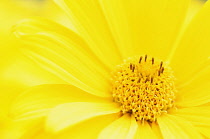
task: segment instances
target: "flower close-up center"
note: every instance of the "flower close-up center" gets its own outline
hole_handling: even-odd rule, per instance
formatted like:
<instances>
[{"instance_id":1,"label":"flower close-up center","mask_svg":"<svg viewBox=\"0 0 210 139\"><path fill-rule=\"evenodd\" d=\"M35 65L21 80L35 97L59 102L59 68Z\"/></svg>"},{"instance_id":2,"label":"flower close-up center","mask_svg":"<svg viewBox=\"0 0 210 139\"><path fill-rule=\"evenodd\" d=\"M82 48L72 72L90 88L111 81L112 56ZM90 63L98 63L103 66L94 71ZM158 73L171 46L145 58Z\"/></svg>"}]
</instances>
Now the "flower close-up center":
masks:
<instances>
[{"instance_id":1,"label":"flower close-up center","mask_svg":"<svg viewBox=\"0 0 210 139\"><path fill-rule=\"evenodd\" d=\"M167 113L168 109L174 107L175 95L174 95L176 90L174 83L175 77L174 79L173 73L171 69L167 64L160 60L153 57L150 57L146 55L144 56L139 56L131 57L125 60L122 64L117 66L116 70L113 73L112 83L113 83L112 89L112 93L114 101L120 103L121 107L122 114L130 113L135 117L136 121L145 122L145 121L152 122L156 121L157 117L163 113Z\"/></svg>"}]
</instances>

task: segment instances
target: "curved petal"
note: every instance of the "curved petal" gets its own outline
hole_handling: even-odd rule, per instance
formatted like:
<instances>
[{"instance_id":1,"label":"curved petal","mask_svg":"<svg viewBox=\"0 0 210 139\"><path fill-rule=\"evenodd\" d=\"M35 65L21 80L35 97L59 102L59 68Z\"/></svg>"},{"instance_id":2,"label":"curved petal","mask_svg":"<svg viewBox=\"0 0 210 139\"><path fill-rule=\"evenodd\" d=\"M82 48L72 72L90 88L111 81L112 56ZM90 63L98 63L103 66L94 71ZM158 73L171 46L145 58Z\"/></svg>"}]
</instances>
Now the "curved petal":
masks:
<instances>
[{"instance_id":1,"label":"curved petal","mask_svg":"<svg viewBox=\"0 0 210 139\"><path fill-rule=\"evenodd\" d=\"M142 138L147 139L156 139L157 137L154 132L150 126L146 121L144 124L139 124L138 126L138 130L137 131L134 139L144 139Z\"/></svg>"},{"instance_id":2,"label":"curved petal","mask_svg":"<svg viewBox=\"0 0 210 139\"><path fill-rule=\"evenodd\" d=\"M158 118L158 120L157 120L160 127L160 129L164 138L166 139L169 138L179 138L177 139L186 138L191 138L202 139L202 138L201 134L197 131L196 130L188 121L183 119L176 116L172 116L172 115L165 114Z\"/></svg>"},{"instance_id":3,"label":"curved petal","mask_svg":"<svg viewBox=\"0 0 210 139\"><path fill-rule=\"evenodd\" d=\"M189 3L189 0L180 0L176 1L166 0L160 0L156 1L144 0L100 0L101 6L103 9L105 17L106 17L115 40L118 45L120 50L124 57L136 55L143 55L147 54L153 56L158 57L164 60L168 57L173 45L179 34L187 12Z\"/></svg>"},{"instance_id":4,"label":"curved petal","mask_svg":"<svg viewBox=\"0 0 210 139\"><path fill-rule=\"evenodd\" d=\"M179 116L186 119L186 120L190 121L193 125L206 126L210 126L210 106L204 106L200 107L195 107L185 108L179 109L172 114L178 116Z\"/></svg>"},{"instance_id":5,"label":"curved petal","mask_svg":"<svg viewBox=\"0 0 210 139\"><path fill-rule=\"evenodd\" d=\"M68 28L67 27L55 22L54 20L50 20L46 18L40 17L33 17L31 18L24 19L20 21L11 28L11 30L14 34L17 37L21 37L21 35L25 35L32 34L40 32L48 31L49 32L57 32L57 33L67 37L69 36L73 37L75 42L79 43L79 42L83 43L83 40L77 35L71 35L76 33L70 29Z\"/></svg>"},{"instance_id":6,"label":"curved petal","mask_svg":"<svg viewBox=\"0 0 210 139\"><path fill-rule=\"evenodd\" d=\"M102 61L111 68L112 68L121 62L120 54L110 31L105 17L98 1L99 0L91 0L87 2L86 0L73 1L65 0L54 0L69 16L70 17L72 22L75 22L75 26L77 29L79 33L86 41L92 50L100 59Z\"/></svg>"},{"instance_id":7,"label":"curved petal","mask_svg":"<svg viewBox=\"0 0 210 139\"><path fill-rule=\"evenodd\" d=\"M7 121L6 126L1 129L0 132L1 133L0 137L4 139L24 139L24 138L26 134L28 135L32 135L43 127L44 119L42 118L38 118L34 119L26 120L17 121L13 121L11 120Z\"/></svg>"},{"instance_id":8,"label":"curved petal","mask_svg":"<svg viewBox=\"0 0 210 139\"><path fill-rule=\"evenodd\" d=\"M75 139L96 139L98 135L101 131L104 128L108 125L115 120L119 118L119 113L114 113L116 114L112 114L104 115L92 118L77 124L66 129L56 134L51 133L44 130L36 130L33 132L28 132L20 139L27 139L25 138L36 139L70 139L68 138ZM82 131L82 135L81 133Z\"/></svg>"},{"instance_id":9,"label":"curved petal","mask_svg":"<svg viewBox=\"0 0 210 139\"><path fill-rule=\"evenodd\" d=\"M23 40L27 43L27 46L23 46L22 52L43 68L61 78L67 82L95 95L104 96L110 96L109 89L109 81L110 75L109 71L94 55L87 47L87 44L77 35L66 28L53 22L47 20L41 19L36 20L28 20L24 21L15 27L15 34L19 36Z\"/></svg>"},{"instance_id":10,"label":"curved petal","mask_svg":"<svg viewBox=\"0 0 210 139\"><path fill-rule=\"evenodd\" d=\"M188 25L194 17L201 9L203 6L205 2L205 1L200 0L202 1L198 0L199 1L195 0L191 0L190 2L190 6L188 12L185 23L186 26L188 26Z\"/></svg>"},{"instance_id":11,"label":"curved petal","mask_svg":"<svg viewBox=\"0 0 210 139\"><path fill-rule=\"evenodd\" d=\"M198 73L193 77L192 76L190 80L189 78L189 82L186 82L183 86L179 88L177 96L176 105L179 107L189 107L202 105L210 102L210 81L209 83L210 77L210 66L209 66L204 69L206 70L203 70Z\"/></svg>"},{"instance_id":12,"label":"curved petal","mask_svg":"<svg viewBox=\"0 0 210 139\"><path fill-rule=\"evenodd\" d=\"M7 86L16 86L17 84L19 88L25 88L37 85L44 84L52 84L57 83L64 84L68 82L66 82L60 78L59 78L51 73L42 69L42 68L38 66L32 61L27 58L20 53L21 52L17 50L10 47L9 46L9 51L13 50L17 52L11 56L8 55L8 53L7 53L7 57L2 57L2 59L7 59L4 66L1 62L1 66L0 72L1 84L3 87ZM18 45L22 45L20 44L16 44L16 46ZM13 91L13 88L11 87L10 90L12 89Z\"/></svg>"},{"instance_id":13,"label":"curved petal","mask_svg":"<svg viewBox=\"0 0 210 139\"><path fill-rule=\"evenodd\" d=\"M76 139L96 139L102 130L104 128L110 124L110 123L119 118L119 113L115 113L117 114L112 114L99 116L92 118L77 124L71 127L66 129L66 130L60 132L56 135L55 136L56 139L65 139L69 138ZM82 131L82 135L81 133Z\"/></svg>"},{"instance_id":14,"label":"curved petal","mask_svg":"<svg viewBox=\"0 0 210 139\"><path fill-rule=\"evenodd\" d=\"M19 138L18 139L56 139L55 136L55 135L45 131L44 126L45 120L43 117L43 121L38 123L38 122L34 125L33 125L30 127L29 128L25 127L26 128L26 132ZM31 118L30 120L26 120L26 121L31 122ZM22 128L24 128L23 126ZM18 138L14 138L16 139Z\"/></svg>"},{"instance_id":15,"label":"curved petal","mask_svg":"<svg viewBox=\"0 0 210 139\"><path fill-rule=\"evenodd\" d=\"M109 125L103 130L102 131L99 136L98 138L101 139L117 139L115 138L124 139L133 139L136 133L138 126L137 122L136 122L135 118L127 114L128 115L124 115L115 121L113 122Z\"/></svg>"},{"instance_id":16,"label":"curved petal","mask_svg":"<svg viewBox=\"0 0 210 139\"><path fill-rule=\"evenodd\" d=\"M69 138L78 139L96 139L100 133L102 129L103 129L110 124L119 118L119 113L115 114L112 114L95 117L82 122L75 125L62 131L57 134L51 134L44 132L33 134L31 133L23 136L21 139L29 138L36 139L65 139ZM82 131L82 135L81 133Z\"/></svg>"},{"instance_id":17,"label":"curved petal","mask_svg":"<svg viewBox=\"0 0 210 139\"><path fill-rule=\"evenodd\" d=\"M196 129L201 133L207 138L210 138L210 127L208 126L196 126Z\"/></svg>"},{"instance_id":18,"label":"curved petal","mask_svg":"<svg viewBox=\"0 0 210 139\"><path fill-rule=\"evenodd\" d=\"M54 84L52 85L42 85L33 87L17 96L15 100L13 100L10 110L9 115L11 117L14 119L25 119L44 116L48 113L51 108L55 107L60 104L71 102L109 102L107 99L94 96L85 92L80 89L73 86L67 85L58 85Z\"/></svg>"},{"instance_id":19,"label":"curved petal","mask_svg":"<svg viewBox=\"0 0 210 139\"><path fill-rule=\"evenodd\" d=\"M47 118L46 125L47 130L53 132L57 132L83 121L100 115L105 115L119 112L120 110L118 104L114 103L99 103L81 102L73 102L75 103L70 103L62 104L51 110Z\"/></svg>"},{"instance_id":20,"label":"curved petal","mask_svg":"<svg viewBox=\"0 0 210 139\"><path fill-rule=\"evenodd\" d=\"M210 132L209 134L210 130L210 106L204 106L200 107L194 107L179 109L172 114L183 118L192 123L192 125L194 125L197 130L206 136L210 137Z\"/></svg>"},{"instance_id":21,"label":"curved petal","mask_svg":"<svg viewBox=\"0 0 210 139\"><path fill-rule=\"evenodd\" d=\"M153 122L151 125L151 127L153 131L154 132L157 139L163 139L163 136L160 130L160 128L157 122Z\"/></svg>"},{"instance_id":22,"label":"curved petal","mask_svg":"<svg viewBox=\"0 0 210 139\"><path fill-rule=\"evenodd\" d=\"M177 49L174 50L174 53L171 60L172 68L173 68L175 72L175 76L177 77L178 81L180 84L184 83L194 76L207 65L209 65L210 48L209 46L210 44L210 29L209 31L210 25L210 19L209 21L210 15L209 16L210 10L210 2L208 1L207 1L203 8L200 11L195 17L189 25L181 40L179 45L178 45Z\"/></svg>"}]
</instances>

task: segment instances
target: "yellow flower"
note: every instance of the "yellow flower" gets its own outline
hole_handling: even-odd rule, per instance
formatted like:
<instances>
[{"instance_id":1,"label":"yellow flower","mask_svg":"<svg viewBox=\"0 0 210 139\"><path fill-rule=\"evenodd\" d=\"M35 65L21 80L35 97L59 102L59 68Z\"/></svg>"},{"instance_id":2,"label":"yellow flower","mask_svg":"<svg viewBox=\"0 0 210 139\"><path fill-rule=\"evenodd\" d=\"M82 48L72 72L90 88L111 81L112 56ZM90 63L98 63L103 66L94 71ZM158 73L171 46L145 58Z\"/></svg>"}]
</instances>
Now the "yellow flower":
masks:
<instances>
[{"instance_id":1,"label":"yellow flower","mask_svg":"<svg viewBox=\"0 0 210 139\"><path fill-rule=\"evenodd\" d=\"M209 80L210 68L209 70L210 38L210 3L209 1L186 28L183 27L189 1L185 0L168 1L162 0L157 1L139 0L128 1L95 0L88 1L84 0L77 1L73 0L56 0L57 4L61 6L71 18L77 28L77 34L66 28L49 20L38 18L25 20L14 28L14 33L29 45L21 48L22 52L30 58L37 64L63 80L66 84L47 84L34 87L17 96L12 105L10 111L10 116L17 120L24 120L41 119L40 122L45 122L44 127L38 126L38 133L29 133L22 138L27 138L38 135L38 138L80 138L119 139L148 138L202 138L206 137L210 138L210 105ZM41 135L43 128L47 131Z\"/></svg>"}]
</instances>

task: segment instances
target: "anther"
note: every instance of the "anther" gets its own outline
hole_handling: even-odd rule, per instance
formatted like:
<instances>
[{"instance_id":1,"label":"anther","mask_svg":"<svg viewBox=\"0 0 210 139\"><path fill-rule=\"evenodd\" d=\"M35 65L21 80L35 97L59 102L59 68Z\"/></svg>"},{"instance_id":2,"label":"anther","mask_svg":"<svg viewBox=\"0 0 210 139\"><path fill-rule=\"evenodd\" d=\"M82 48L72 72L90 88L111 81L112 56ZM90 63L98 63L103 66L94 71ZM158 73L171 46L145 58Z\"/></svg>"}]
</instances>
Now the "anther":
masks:
<instances>
[{"instance_id":1,"label":"anther","mask_svg":"<svg viewBox=\"0 0 210 139\"><path fill-rule=\"evenodd\" d=\"M132 71L133 73L135 69L135 65L133 65Z\"/></svg>"},{"instance_id":2,"label":"anther","mask_svg":"<svg viewBox=\"0 0 210 139\"><path fill-rule=\"evenodd\" d=\"M160 76L161 70L160 68L158 71L158 76Z\"/></svg>"},{"instance_id":3,"label":"anther","mask_svg":"<svg viewBox=\"0 0 210 139\"><path fill-rule=\"evenodd\" d=\"M130 63L130 70L132 70L132 63Z\"/></svg>"},{"instance_id":4,"label":"anther","mask_svg":"<svg viewBox=\"0 0 210 139\"><path fill-rule=\"evenodd\" d=\"M152 64L154 64L154 58L152 58Z\"/></svg>"},{"instance_id":5,"label":"anther","mask_svg":"<svg viewBox=\"0 0 210 139\"><path fill-rule=\"evenodd\" d=\"M143 74L141 73L139 73L139 77L143 77Z\"/></svg>"},{"instance_id":6,"label":"anther","mask_svg":"<svg viewBox=\"0 0 210 139\"><path fill-rule=\"evenodd\" d=\"M151 77L151 83L153 83L153 77Z\"/></svg>"},{"instance_id":7,"label":"anther","mask_svg":"<svg viewBox=\"0 0 210 139\"><path fill-rule=\"evenodd\" d=\"M142 59L142 55L139 60L139 63L141 63Z\"/></svg>"},{"instance_id":8,"label":"anther","mask_svg":"<svg viewBox=\"0 0 210 139\"><path fill-rule=\"evenodd\" d=\"M145 63L147 59L147 55L145 55Z\"/></svg>"},{"instance_id":9,"label":"anther","mask_svg":"<svg viewBox=\"0 0 210 139\"><path fill-rule=\"evenodd\" d=\"M164 71L164 67L162 67L161 73L165 72Z\"/></svg>"},{"instance_id":10,"label":"anther","mask_svg":"<svg viewBox=\"0 0 210 139\"><path fill-rule=\"evenodd\" d=\"M149 82L149 77L146 77L145 84L148 80Z\"/></svg>"},{"instance_id":11,"label":"anther","mask_svg":"<svg viewBox=\"0 0 210 139\"><path fill-rule=\"evenodd\" d=\"M160 64L160 70L163 64L162 60Z\"/></svg>"}]
</instances>

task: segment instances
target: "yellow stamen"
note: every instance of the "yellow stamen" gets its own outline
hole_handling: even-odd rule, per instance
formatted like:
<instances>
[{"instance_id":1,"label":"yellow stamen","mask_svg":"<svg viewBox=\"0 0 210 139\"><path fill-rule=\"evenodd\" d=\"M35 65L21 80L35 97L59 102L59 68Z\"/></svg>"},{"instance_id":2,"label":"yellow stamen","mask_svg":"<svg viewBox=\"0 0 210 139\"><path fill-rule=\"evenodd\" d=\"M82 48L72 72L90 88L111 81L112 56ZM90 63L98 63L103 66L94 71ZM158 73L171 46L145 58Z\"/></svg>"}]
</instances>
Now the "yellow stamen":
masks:
<instances>
[{"instance_id":1,"label":"yellow stamen","mask_svg":"<svg viewBox=\"0 0 210 139\"><path fill-rule=\"evenodd\" d=\"M135 117L137 121L141 121L142 122L147 121L151 122L156 121L157 117L166 112L169 108L174 107L174 101L175 97L174 92L175 92L174 81L174 77L171 68L167 64L162 62L161 60L146 56L134 57L128 58L130 59L125 60L123 64L117 66L116 72L113 72L113 79L112 77L113 84L112 91L113 97L115 102L121 103L121 110L123 114L130 113Z\"/></svg>"}]
</instances>

